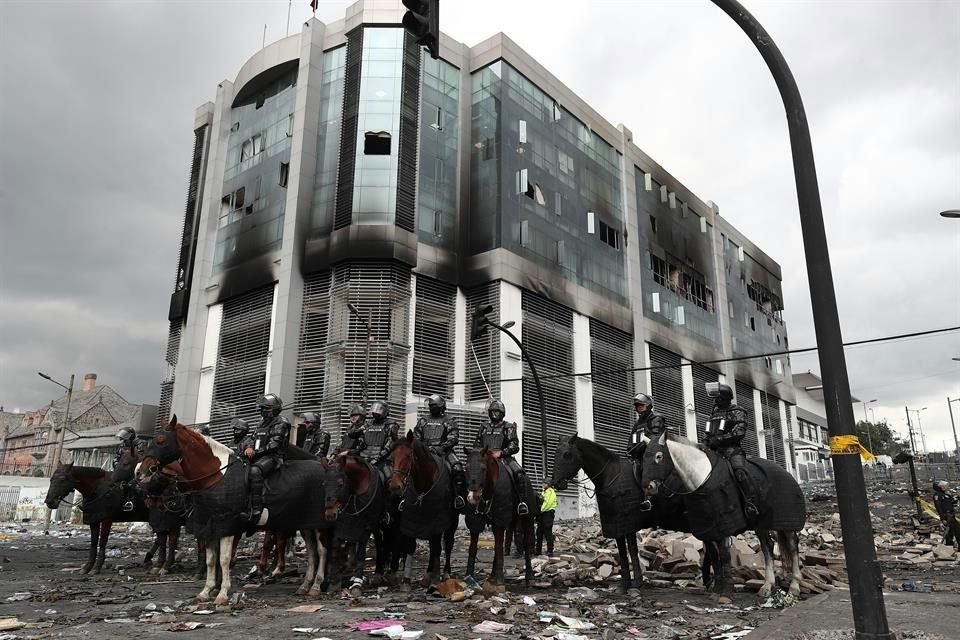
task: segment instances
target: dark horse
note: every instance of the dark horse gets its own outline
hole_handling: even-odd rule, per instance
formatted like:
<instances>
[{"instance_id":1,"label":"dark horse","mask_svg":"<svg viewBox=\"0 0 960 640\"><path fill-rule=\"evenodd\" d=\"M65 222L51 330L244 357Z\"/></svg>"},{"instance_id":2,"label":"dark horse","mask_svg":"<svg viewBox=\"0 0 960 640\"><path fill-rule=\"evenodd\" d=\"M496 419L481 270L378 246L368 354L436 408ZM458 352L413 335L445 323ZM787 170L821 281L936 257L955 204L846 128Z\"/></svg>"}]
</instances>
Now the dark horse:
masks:
<instances>
[{"instance_id":1,"label":"dark horse","mask_svg":"<svg viewBox=\"0 0 960 640\"><path fill-rule=\"evenodd\" d=\"M639 469L633 460L619 456L605 447L590 440L574 435L567 439L560 438L554 460L551 484L562 490L575 479L581 468L595 488L603 536L616 540L620 561L621 584L618 591L625 593L632 587L642 587L642 568L639 557L636 532L648 528L660 528L687 532L691 530L683 511L682 500L679 496L656 496L646 505L640 484ZM717 543L705 544L701 569L705 586L709 586L711 574L719 574L720 552ZM631 577L631 560L633 569Z\"/></svg>"},{"instance_id":2,"label":"dark horse","mask_svg":"<svg viewBox=\"0 0 960 640\"><path fill-rule=\"evenodd\" d=\"M227 447L178 423L174 415L164 432L155 437L141 465L141 483L160 471L161 466L179 460L185 478L182 483L190 490L192 516L189 521L196 527L195 534L207 543L206 557L207 577L204 588L196 597L201 601L208 600L216 582L218 559L222 576L220 589L215 601L219 605L227 603L231 584L230 573L231 552L235 535L251 528L240 516L248 507L248 488L245 468ZM304 581L299 591L318 595L325 569L326 551L322 538L315 530L328 528L323 520L323 479L326 471L321 461L288 461L267 479L266 508L259 524L285 531L300 529L307 545L308 565Z\"/></svg>"},{"instance_id":3,"label":"dark horse","mask_svg":"<svg viewBox=\"0 0 960 640\"><path fill-rule=\"evenodd\" d=\"M134 511L124 512L122 507L125 500L120 483L107 475L103 469L92 467L76 467L71 464L60 464L51 476L49 489L45 501L48 508L55 509L64 498L74 490L78 491L83 498L80 508L83 515L83 522L90 527L91 541L88 560L81 568L81 573L93 572L99 574L105 561L106 548L113 522L146 522L150 519L147 508L141 496L136 498Z\"/></svg>"},{"instance_id":4,"label":"dark horse","mask_svg":"<svg viewBox=\"0 0 960 640\"><path fill-rule=\"evenodd\" d=\"M747 470L759 492L759 519L753 524L746 522L738 489L729 464L712 451L706 450L685 439L665 433L648 444L642 462L642 486L647 496L656 496L661 491L680 494L684 509L689 515L692 533L706 543L751 530L756 531L765 558L765 581L759 592L761 599L769 596L776 579L771 531L776 532L784 565L792 567L789 595L799 596L800 567L799 562L799 532L805 524L806 514L804 497L795 479L776 463L760 458L748 458ZM730 581L726 568L729 564L729 552L725 545L720 545L723 569L720 576L721 588L730 589Z\"/></svg>"},{"instance_id":5,"label":"dark horse","mask_svg":"<svg viewBox=\"0 0 960 640\"><path fill-rule=\"evenodd\" d=\"M468 506L465 514L467 526L470 531L470 542L466 574L473 575L477 552L479 535L487 524L492 527L495 541L493 566L488 581L491 585L498 586L504 583L504 536L513 528L518 526L522 529L525 567L525 585L529 586L533 578L531 558L534 548L534 522L539 512L538 501L529 501L529 514L522 516L516 514L517 505L508 469L490 449L464 448L467 457L466 474L468 494L467 498ZM535 495L527 478L527 495Z\"/></svg>"},{"instance_id":6,"label":"dark horse","mask_svg":"<svg viewBox=\"0 0 960 640\"><path fill-rule=\"evenodd\" d=\"M324 518L334 527L334 538L338 548L342 546L347 554L342 558L334 558L334 568L329 572L337 576L342 565L352 574L355 570L362 576L365 558L360 556L370 535L374 533L376 552L376 568L375 575L382 576L388 552L387 547L392 545L394 541L381 534L386 503L386 491L378 470L361 457L354 455L339 456L330 466L326 475L324 488L325 498ZM339 564L335 560L343 560Z\"/></svg>"},{"instance_id":7,"label":"dark horse","mask_svg":"<svg viewBox=\"0 0 960 640\"><path fill-rule=\"evenodd\" d=\"M437 583L441 578L440 556L442 543L444 556L443 577L451 575L451 554L456 530L459 523L459 514L453 507L454 498L449 468L408 430L407 436L397 441L391 451L392 473L388 486L391 493L402 500L400 504L400 531L402 535L413 540L422 539L429 541L429 558L428 571L424 578L424 582Z\"/></svg>"}]
</instances>

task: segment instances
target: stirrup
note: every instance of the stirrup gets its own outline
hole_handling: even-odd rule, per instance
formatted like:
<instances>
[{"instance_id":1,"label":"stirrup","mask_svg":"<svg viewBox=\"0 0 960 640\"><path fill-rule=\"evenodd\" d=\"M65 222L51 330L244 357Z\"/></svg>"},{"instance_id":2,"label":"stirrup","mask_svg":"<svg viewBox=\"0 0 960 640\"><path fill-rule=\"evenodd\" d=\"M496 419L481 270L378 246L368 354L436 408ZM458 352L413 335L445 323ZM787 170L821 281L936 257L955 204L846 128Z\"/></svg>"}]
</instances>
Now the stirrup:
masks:
<instances>
[{"instance_id":1,"label":"stirrup","mask_svg":"<svg viewBox=\"0 0 960 640\"><path fill-rule=\"evenodd\" d=\"M465 508L466 504L464 499L461 495L457 495L454 502L454 509L459 510Z\"/></svg>"},{"instance_id":2,"label":"stirrup","mask_svg":"<svg viewBox=\"0 0 960 640\"><path fill-rule=\"evenodd\" d=\"M529 509L527 503L524 501L520 501L517 506L517 514L521 516L525 516L529 514Z\"/></svg>"},{"instance_id":3,"label":"stirrup","mask_svg":"<svg viewBox=\"0 0 960 640\"><path fill-rule=\"evenodd\" d=\"M638 510L642 512L648 512L652 510L652 502L648 499L643 500L638 506Z\"/></svg>"},{"instance_id":4,"label":"stirrup","mask_svg":"<svg viewBox=\"0 0 960 640\"><path fill-rule=\"evenodd\" d=\"M744 501L744 511L746 516L748 520L756 520L760 514L758 509L753 503L749 501Z\"/></svg>"},{"instance_id":5,"label":"stirrup","mask_svg":"<svg viewBox=\"0 0 960 640\"><path fill-rule=\"evenodd\" d=\"M133 502L131 501L126 501L122 507L123 512L130 512L134 511L135 506Z\"/></svg>"}]
</instances>

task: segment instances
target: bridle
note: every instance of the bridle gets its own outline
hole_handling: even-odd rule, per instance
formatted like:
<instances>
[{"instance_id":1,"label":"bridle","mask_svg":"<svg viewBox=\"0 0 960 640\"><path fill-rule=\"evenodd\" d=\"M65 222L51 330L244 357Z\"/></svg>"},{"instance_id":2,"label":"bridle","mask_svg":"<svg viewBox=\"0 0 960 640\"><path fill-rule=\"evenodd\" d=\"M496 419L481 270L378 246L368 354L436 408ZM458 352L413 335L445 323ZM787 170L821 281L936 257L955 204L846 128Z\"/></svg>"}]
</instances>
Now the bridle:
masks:
<instances>
[{"instance_id":1,"label":"bridle","mask_svg":"<svg viewBox=\"0 0 960 640\"><path fill-rule=\"evenodd\" d=\"M402 484L403 494L406 494L408 490L412 490L416 495L415 504L416 508L421 508L424 500L438 485L442 475L442 471L440 467L442 461L438 463L437 473L432 485L423 493L416 493L416 488L410 486L410 482L413 476L413 469L416 469L417 461L416 444L410 446L410 468L404 475ZM404 511L406 504L406 498L400 500L398 507L398 511ZM397 473L396 468L393 473Z\"/></svg>"},{"instance_id":2,"label":"bridle","mask_svg":"<svg viewBox=\"0 0 960 640\"><path fill-rule=\"evenodd\" d=\"M380 473L371 465L365 463L370 474L370 480L373 485L373 494L367 502L362 507L351 512L346 511L347 506L351 504L357 505L359 501L359 496L352 492L345 502L338 502L337 508L336 512L338 516L342 513L348 516L358 517L368 509L375 501L379 492L380 482L377 476ZM345 470L338 470L337 473L342 473L346 477Z\"/></svg>"}]
</instances>

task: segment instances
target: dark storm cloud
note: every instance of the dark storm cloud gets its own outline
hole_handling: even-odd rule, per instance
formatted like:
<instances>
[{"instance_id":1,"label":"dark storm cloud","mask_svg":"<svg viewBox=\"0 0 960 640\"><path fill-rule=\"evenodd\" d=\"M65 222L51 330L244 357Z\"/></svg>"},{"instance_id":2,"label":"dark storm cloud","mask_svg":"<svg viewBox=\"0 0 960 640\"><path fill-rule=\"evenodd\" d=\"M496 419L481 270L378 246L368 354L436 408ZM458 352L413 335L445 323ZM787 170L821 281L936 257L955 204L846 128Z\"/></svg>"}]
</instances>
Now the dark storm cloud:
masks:
<instances>
[{"instance_id":1,"label":"dark storm cloud","mask_svg":"<svg viewBox=\"0 0 960 640\"><path fill-rule=\"evenodd\" d=\"M34 375L41 368L65 381L70 372L96 371L130 400L156 403L166 334L165 320L183 211L194 111L260 47L266 22L268 43L284 36L288 3L279 2L0 2L0 141L0 301L0 404L32 408L46 403L57 389ZM960 4L940 2L804 2L746 2L774 37L791 66L804 97L812 133L844 335L847 340L960 324L960 224L935 216L940 209L960 207ZM718 202L722 214L783 266L787 324L794 347L815 344L786 126L779 97L760 56L734 24L709 2L561 2L557 0L443 2L443 31L471 45L502 30L611 121L629 126L638 145L700 196ZM924 430L949 430L944 396L958 394L960 337L954 335L848 352L851 385L856 395L880 398L875 413L894 417L904 404L924 406ZM320 2L319 19L339 20L348 2ZM290 30L296 32L310 14L306 1L296 0ZM819 369L815 357L795 357L794 370Z\"/></svg>"}]
</instances>

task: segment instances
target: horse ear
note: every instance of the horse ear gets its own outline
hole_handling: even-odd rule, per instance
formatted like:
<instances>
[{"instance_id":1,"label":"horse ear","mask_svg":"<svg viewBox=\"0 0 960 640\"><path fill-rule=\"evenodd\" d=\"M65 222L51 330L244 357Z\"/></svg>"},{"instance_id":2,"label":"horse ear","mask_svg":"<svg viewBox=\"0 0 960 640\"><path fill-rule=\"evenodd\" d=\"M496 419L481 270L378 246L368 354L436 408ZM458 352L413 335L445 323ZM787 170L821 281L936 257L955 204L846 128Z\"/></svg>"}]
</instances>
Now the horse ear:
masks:
<instances>
[{"instance_id":1,"label":"horse ear","mask_svg":"<svg viewBox=\"0 0 960 640\"><path fill-rule=\"evenodd\" d=\"M471 447L465 446L464 445L463 450L465 455L468 456L475 452L475 449Z\"/></svg>"},{"instance_id":2,"label":"horse ear","mask_svg":"<svg viewBox=\"0 0 960 640\"><path fill-rule=\"evenodd\" d=\"M414 436L413 432L412 430L408 430L406 435L406 439L408 444L412 444Z\"/></svg>"},{"instance_id":3,"label":"horse ear","mask_svg":"<svg viewBox=\"0 0 960 640\"><path fill-rule=\"evenodd\" d=\"M171 431L175 429L178 424L177 414L173 414L166 428Z\"/></svg>"},{"instance_id":4,"label":"horse ear","mask_svg":"<svg viewBox=\"0 0 960 640\"><path fill-rule=\"evenodd\" d=\"M668 431L663 431L658 440L658 444L661 446L666 446L667 436Z\"/></svg>"},{"instance_id":5,"label":"horse ear","mask_svg":"<svg viewBox=\"0 0 960 640\"><path fill-rule=\"evenodd\" d=\"M568 441L568 444L572 445L576 443L579 438L578 434L575 434L571 435Z\"/></svg>"}]
</instances>

